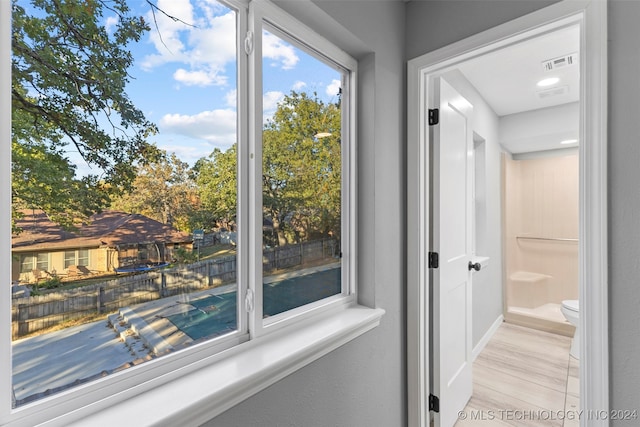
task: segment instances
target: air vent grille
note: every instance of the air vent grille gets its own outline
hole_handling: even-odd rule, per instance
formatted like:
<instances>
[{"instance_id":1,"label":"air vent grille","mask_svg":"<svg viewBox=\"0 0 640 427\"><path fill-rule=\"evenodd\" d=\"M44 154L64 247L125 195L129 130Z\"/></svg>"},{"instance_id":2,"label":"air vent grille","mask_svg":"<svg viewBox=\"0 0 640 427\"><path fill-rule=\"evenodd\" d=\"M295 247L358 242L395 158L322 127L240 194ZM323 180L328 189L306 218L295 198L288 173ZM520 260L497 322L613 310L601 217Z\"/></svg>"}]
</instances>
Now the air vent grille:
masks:
<instances>
[{"instance_id":1,"label":"air vent grille","mask_svg":"<svg viewBox=\"0 0 640 427\"><path fill-rule=\"evenodd\" d=\"M569 87L565 85L565 86L556 87L537 92L538 97L541 99L547 99L553 97L560 96L568 94L569 90Z\"/></svg>"},{"instance_id":2,"label":"air vent grille","mask_svg":"<svg viewBox=\"0 0 640 427\"><path fill-rule=\"evenodd\" d=\"M547 72L574 65L578 64L578 53L572 53L567 55L566 55L543 61L542 64L543 70Z\"/></svg>"}]
</instances>

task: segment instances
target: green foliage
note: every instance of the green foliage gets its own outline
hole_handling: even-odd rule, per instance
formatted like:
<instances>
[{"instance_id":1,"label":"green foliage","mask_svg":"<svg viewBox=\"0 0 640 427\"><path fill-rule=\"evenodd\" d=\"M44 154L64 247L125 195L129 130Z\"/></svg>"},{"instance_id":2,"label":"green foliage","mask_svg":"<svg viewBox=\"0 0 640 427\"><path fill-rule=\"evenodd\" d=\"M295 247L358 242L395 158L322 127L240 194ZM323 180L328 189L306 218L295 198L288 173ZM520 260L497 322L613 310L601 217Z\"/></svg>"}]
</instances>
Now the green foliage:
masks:
<instances>
[{"instance_id":1,"label":"green foliage","mask_svg":"<svg viewBox=\"0 0 640 427\"><path fill-rule=\"evenodd\" d=\"M315 97L311 98L305 93L292 92L279 105L273 117L265 126L263 133L263 199L264 215L273 222L274 236L271 242L265 240L265 244L282 245L294 240L299 241L309 240L314 237L331 235L340 237L341 163L341 144L340 131L341 125L340 104L326 104ZM317 137L322 132L325 136Z\"/></svg>"},{"instance_id":2,"label":"green foliage","mask_svg":"<svg viewBox=\"0 0 640 427\"><path fill-rule=\"evenodd\" d=\"M197 260L197 253L193 251L190 251L182 247L178 247L174 252L176 259L178 263L187 263L185 264L196 262Z\"/></svg>"},{"instance_id":3,"label":"green foliage","mask_svg":"<svg viewBox=\"0 0 640 427\"><path fill-rule=\"evenodd\" d=\"M127 72L134 60L126 45L137 41L149 28L141 17L131 16L125 0L102 1L98 0L12 0L13 29L12 34L12 168L14 185L12 189L14 216L21 208L37 208L45 210L51 218L66 226L71 226L76 218L85 217L107 205L111 193L129 185L135 176L133 165L155 155L155 149L145 140L157 130L132 103L125 92L125 87L130 78ZM75 167L66 154L73 151L78 153L97 174L81 179L75 178ZM102 23L107 13L119 17L114 29L107 29Z\"/></svg>"},{"instance_id":4,"label":"green foliage","mask_svg":"<svg viewBox=\"0 0 640 427\"><path fill-rule=\"evenodd\" d=\"M197 197L195 185L190 173L188 164L182 161L173 153L169 155L162 150L158 158L152 162L137 167L137 175L133 182L131 189L114 198L110 208L132 213L139 213L163 223L171 223L176 229L187 232L191 231L191 217L195 214L197 205Z\"/></svg>"},{"instance_id":5,"label":"green foliage","mask_svg":"<svg viewBox=\"0 0 640 427\"><path fill-rule=\"evenodd\" d=\"M37 207L49 213L52 220L68 228L72 228L78 219L86 217L99 210L108 201L108 195L95 177L75 178L75 167L66 160L61 153L53 152L43 143L20 144L13 140L12 145L12 180L13 208L17 213L14 218L19 215L19 210Z\"/></svg>"},{"instance_id":6,"label":"green foliage","mask_svg":"<svg viewBox=\"0 0 640 427\"><path fill-rule=\"evenodd\" d=\"M192 231L196 229L211 230L215 229L219 224L218 219L214 213L207 209L205 209L201 208L193 212L192 213L189 218L189 229Z\"/></svg>"},{"instance_id":7,"label":"green foliage","mask_svg":"<svg viewBox=\"0 0 640 427\"><path fill-rule=\"evenodd\" d=\"M231 148L224 152L216 148L208 158L199 160L194 167L194 173L199 192L200 201L202 205L202 211L209 213L209 217L202 220L203 228L212 228L217 222L228 228L231 223L235 223L237 211L237 180L236 176L237 152L237 147L235 143Z\"/></svg>"},{"instance_id":8,"label":"green foliage","mask_svg":"<svg viewBox=\"0 0 640 427\"><path fill-rule=\"evenodd\" d=\"M53 289L58 288L62 286L62 280L58 277L51 277L47 279L34 285L34 288L43 289Z\"/></svg>"},{"instance_id":9,"label":"green foliage","mask_svg":"<svg viewBox=\"0 0 640 427\"><path fill-rule=\"evenodd\" d=\"M341 125L340 104L325 104L314 95L313 99L305 93L291 92L279 105L272 119L263 128L263 215L273 227L273 231L264 231L264 244L270 246L284 245L292 241L303 241L322 236L340 237L341 193L341 144L340 131ZM237 148L235 144L226 152L216 149L208 159L200 159L194 169L203 211L210 212L219 222L226 223L227 227L235 221L237 200Z\"/></svg>"}]
</instances>

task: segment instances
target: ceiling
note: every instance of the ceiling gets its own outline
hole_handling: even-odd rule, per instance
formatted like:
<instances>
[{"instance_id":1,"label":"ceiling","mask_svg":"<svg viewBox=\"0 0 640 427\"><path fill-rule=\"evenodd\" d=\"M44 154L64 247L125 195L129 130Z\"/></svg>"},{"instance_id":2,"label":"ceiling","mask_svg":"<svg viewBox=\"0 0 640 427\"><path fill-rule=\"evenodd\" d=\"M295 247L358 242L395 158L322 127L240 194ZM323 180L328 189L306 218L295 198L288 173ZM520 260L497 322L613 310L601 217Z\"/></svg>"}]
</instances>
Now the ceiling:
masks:
<instances>
[{"instance_id":1,"label":"ceiling","mask_svg":"<svg viewBox=\"0 0 640 427\"><path fill-rule=\"evenodd\" d=\"M500 118L500 129L499 142L505 150L514 154L521 154L575 147L578 145L580 76L579 71L580 28L576 25L552 31L464 62L457 67ZM557 83L544 87L538 87L537 82L552 77L558 78ZM563 62L549 70L543 65L559 58L565 58ZM572 65L568 65L567 56L572 55ZM575 141L566 145L567 140Z\"/></svg>"},{"instance_id":2,"label":"ceiling","mask_svg":"<svg viewBox=\"0 0 640 427\"><path fill-rule=\"evenodd\" d=\"M548 60L579 52L580 35L578 26L572 26L536 37L465 62L458 68L476 88L498 116L502 116L579 101L579 60L573 65L561 67L551 71L545 71L542 63ZM560 79L558 83L548 87L540 88L536 86L537 81L550 77L556 77ZM539 93L544 90L549 90L544 98Z\"/></svg>"}]
</instances>

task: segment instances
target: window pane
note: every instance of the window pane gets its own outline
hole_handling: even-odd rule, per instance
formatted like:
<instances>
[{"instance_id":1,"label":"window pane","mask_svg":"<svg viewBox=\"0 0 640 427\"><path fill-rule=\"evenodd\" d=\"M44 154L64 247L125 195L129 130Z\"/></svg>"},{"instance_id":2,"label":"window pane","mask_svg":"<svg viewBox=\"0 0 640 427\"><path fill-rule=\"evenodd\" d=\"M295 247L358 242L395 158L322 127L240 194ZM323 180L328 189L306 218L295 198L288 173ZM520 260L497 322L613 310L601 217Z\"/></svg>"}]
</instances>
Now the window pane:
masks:
<instances>
[{"instance_id":1,"label":"window pane","mask_svg":"<svg viewBox=\"0 0 640 427\"><path fill-rule=\"evenodd\" d=\"M34 268L34 256L32 255L23 255L21 258L20 269L20 273L27 273L31 272Z\"/></svg>"},{"instance_id":2,"label":"window pane","mask_svg":"<svg viewBox=\"0 0 640 427\"><path fill-rule=\"evenodd\" d=\"M78 250L78 252L77 265L82 266L88 266L89 264L89 251L86 249L80 249L82 250Z\"/></svg>"},{"instance_id":3,"label":"window pane","mask_svg":"<svg viewBox=\"0 0 640 427\"><path fill-rule=\"evenodd\" d=\"M139 264L146 264L152 262L149 258L149 250L148 245L138 245L138 258Z\"/></svg>"},{"instance_id":4,"label":"window pane","mask_svg":"<svg viewBox=\"0 0 640 427\"><path fill-rule=\"evenodd\" d=\"M49 255L46 253L39 253L37 256L37 266L36 268L42 271L47 271L49 268Z\"/></svg>"},{"instance_id":5,"label":"window pane","mask_svg":"<svg viewBox=\"0 0 640 427\"><path fill-rule=\"evenodd\" d=\"M236 237L237 137L237 11L215 1L153 2L126 0L127 10L117 2L56 2L56 6L30 0L13 1L12 201L14 228L11 247L33 255L13 257L12 280L31 290L31 296L13 299L13 376L14 406L19 406L83 383L183 349L206 340L225 337L237 331ZM132 326L143 322L150 326L141 331ZM33 269L45 271L36 281Z\"/></svg>"},{"instance_id":6,"label":"window pane","mask_svg":"<svg viewBox=\"0 0 640 427\"><path fill-rule=\"evenodd\" d=\"M263 176L263 310L265 318L339 293L341 289L340 237L341 233L341 73L271 32L263 31L263 38Z\"/></svg>"},{"instance_id":7,"label":"window pane","mask_svg":"<svg viewBox=\"0 0 640 427\"><path fill-rule=\"evenodd\" d=\"M64 267L65 269L73 265L76 265L76 252L74 251L65 251L64 254Z\"/></svg>"}]
</instances>

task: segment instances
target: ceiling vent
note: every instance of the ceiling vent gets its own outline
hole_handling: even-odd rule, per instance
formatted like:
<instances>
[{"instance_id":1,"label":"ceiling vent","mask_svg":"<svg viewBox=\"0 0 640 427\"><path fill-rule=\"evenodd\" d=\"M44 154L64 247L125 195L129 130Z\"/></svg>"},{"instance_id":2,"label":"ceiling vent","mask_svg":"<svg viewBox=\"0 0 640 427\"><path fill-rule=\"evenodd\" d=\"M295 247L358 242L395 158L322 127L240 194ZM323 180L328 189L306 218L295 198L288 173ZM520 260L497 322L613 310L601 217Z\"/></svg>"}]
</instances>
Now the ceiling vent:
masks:
<instances>
[{"instance_id":1,"label":"ceiling vent","mask_svg":"<svg viewBox=\"0 0 640 427\"><path fill-rule=\"evenodd\" d=\"M578 64L578 53L572 53L567 55L543 61L542 64L543 70L547 72L557 70L566 67Z\"/></svg>"},{"instance_id":2,"label":"ceiling vent","mask_svg":"<svg viewBox=\"0 0 640 427\"><path fill-rule=\"evenodd\" d=\"M556 87L540 91L537 92L538 97L542 100L558 96L566 95L569 91L569 87L565 85L565 86Z\"/></svg>"}]
</instances>

